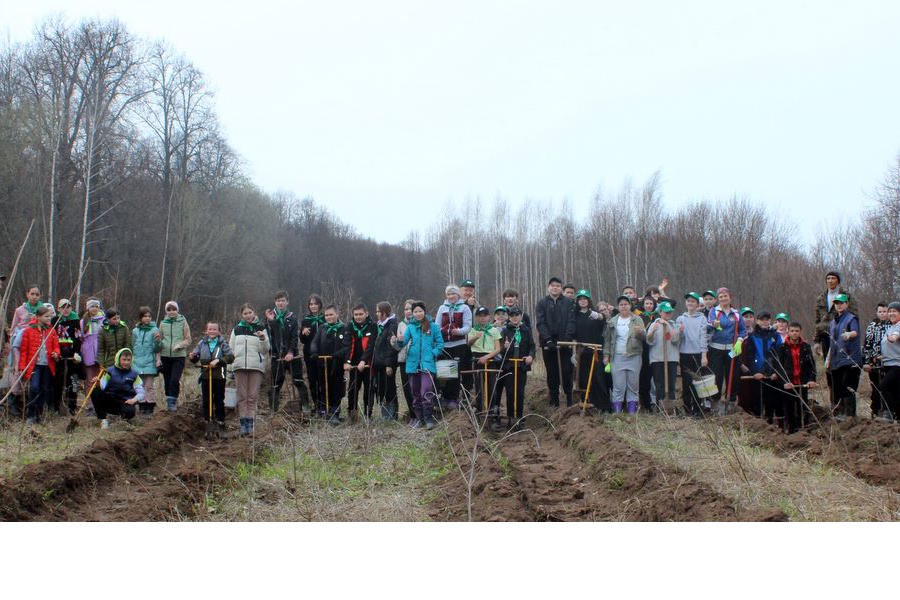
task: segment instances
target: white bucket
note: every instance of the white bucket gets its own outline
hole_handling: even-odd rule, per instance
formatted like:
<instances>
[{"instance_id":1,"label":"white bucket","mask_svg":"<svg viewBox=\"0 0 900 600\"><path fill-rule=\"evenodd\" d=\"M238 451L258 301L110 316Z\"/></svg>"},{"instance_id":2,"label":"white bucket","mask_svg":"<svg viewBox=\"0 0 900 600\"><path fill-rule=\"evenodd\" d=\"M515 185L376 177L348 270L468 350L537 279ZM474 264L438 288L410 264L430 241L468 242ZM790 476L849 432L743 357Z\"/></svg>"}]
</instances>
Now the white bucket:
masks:
<instances>
[{"instance_id":1,"label":"white bucket","mask_svg":"<svg viewBox=\"0 0 900 600\"><path fill-rule=\"evenodd\" d=\"M692 383L699 398L709 398L714 396L718 391L715 381L715 377L714 373L709 375L703 376L694 379Z\"/></svg>"},{"instance_id":2,"label":"white bucket","mask_svg":"<svg viewBox=\"0 0 900 600\"><path fill-rule=\"evenodd\" d=\"M225 387L224 404L225 408L235 408L237 403L237 393L236 388L230 387Z\"/></svg>"},{"instance_id":3,"label":"white bucket","mask_svg":"<svg viewBox=\"0 0 900 600\"><path fill-rule=\"evenodd\" d=\"M459 362L455 359L448 359L444 360L440 360L436 361L437 379L440 380L450 380L457 379L459 375Z\"/></svg>"}]
</instances>

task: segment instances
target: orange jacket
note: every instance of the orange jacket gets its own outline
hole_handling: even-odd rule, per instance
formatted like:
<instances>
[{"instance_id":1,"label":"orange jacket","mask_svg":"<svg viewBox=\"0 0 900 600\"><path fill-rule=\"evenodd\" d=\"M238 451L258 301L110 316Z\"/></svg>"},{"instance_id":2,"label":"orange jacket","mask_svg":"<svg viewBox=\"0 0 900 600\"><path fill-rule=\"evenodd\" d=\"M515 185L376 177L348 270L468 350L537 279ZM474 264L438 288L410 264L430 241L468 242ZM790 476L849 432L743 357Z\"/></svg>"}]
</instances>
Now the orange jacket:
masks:
<instances>
[{"instance_id":1,"label":"orange jacket","mask_svg":"<svg viewBox=\"0 0 900 600\"><path fill-rule=\"evenodd\" d=\"M38 324L36 319L32 319L23 334L20 348L19 371L24 371L24 379L30 379L37 359L32 360L38 352L41 344L46 339L45 346L47 357L47 361L51 374L55 374L55 360L52 356L53 352L59 355L60 349L58 338L54 329L50 326L42 329Z\"/></svg>"}]
</instances>

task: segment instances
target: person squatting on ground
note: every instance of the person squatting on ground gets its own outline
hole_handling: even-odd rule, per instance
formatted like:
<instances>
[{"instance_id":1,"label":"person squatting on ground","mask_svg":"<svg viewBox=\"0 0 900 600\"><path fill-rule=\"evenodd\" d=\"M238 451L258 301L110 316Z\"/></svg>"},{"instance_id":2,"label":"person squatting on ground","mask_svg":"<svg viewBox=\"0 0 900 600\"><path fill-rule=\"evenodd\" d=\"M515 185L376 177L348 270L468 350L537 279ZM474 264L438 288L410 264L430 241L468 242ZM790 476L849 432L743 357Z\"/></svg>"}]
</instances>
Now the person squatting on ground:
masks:
<instances>
[{"instance_id":1,"label":"person squatting on ground","mask_svg":"<svg viewBox=\"0 0 900 600\"><path fill-rule=\"evenodd\" d=\"M202 414L205 420L210 421L210 401L212 401L214 412L214 417L220 433L225 430L225 409L224 402L226 366L234 361L235 357L231 347L220 333L218 322L208 322L205 329L205 333L189 356L189 361L202 367L198 378L201 386L201 406Z\"/></svg>"},{"instance_id":2,"label":"person squatting on ground","mask_svg":"<svg viewBox=\"0 0 900 600\"><path fill-rule=\"evenodd\" d=\"M300 324L300 341L302 345L304 363L309 386L309 391L312 407L318 407L323 404L322 400L325 392L321 369L317 363L312 357L311 345L317 334L319 327L325 324L324 311L324 304L322 299L319 295L313 294L309 297L307 307L309 311Z\"/></svg>"},{"instance_id":3,"label":"person squatting on ground","mask_svg":"<svg viewBox=\"0 0 900 600\"><path fill-rule=\"evenodd\" d=\"M582 390L582 394L599 410L605 412L610 410L609 390L605 384L602 347L604 342L606 327L606 317L594 309L592 298L589 290L581 289L576 292L575 323L575 329L574 338L576 342L591 345L581 347L576 358L578 362L578 387Z\"/></svg>"},{"instance_id":4,"label":"person squatting on ground","mask_svg":"<svg viewBox=\"0 0 900 600\"><path fill-rule=\"evenodd\" d=\"M472 405L477 414L486 414L490 407L490 399L494 394L497 378L497 371L500 364L501 343L502 331L489 322L491 316L490 310L483 306L476 309L475 314L475 323L468 335L467 342L471 350L472 362L472 370L479 371L475 373L474 394L472 398Z\"/></svg>"},{"instance_id":5,"label":"person squatting on ground","mask_svg":"<svg viewBox=\"0 0 900 600\"><path fill-rule=\"evenodd\" d=\"M266 365L265 358L269 351L268 336L265 325L261 322L250 304L244 303L240 310L240 320L231 332L228 343L234 355L234 361L228 366L234 375L237 399L237 409L240 427L240 435L244 436L253 434L258 406L260 388Z\"/></svg>"},{"instance_id":6,"label":"person squatting on ground","mask_svg":"<svg viewBox=\"0 0 900 600\"><path fill-rule=\"evenodd\" d=\"M790 322L788 329L788 337L777 349L778 360L774 370L782 385L782 407L785 418L785 430L789 433L795 433L804 423L808 423L812 415L808 393L808 389L816 388L816 364L810 344L802 338L802 325L797 322Z\"/></svg>"},{"instance_id":7,"label":"person squatting on ground","mask_svg":"<svg viewBox=\"0 0 900 600\"><path fill-rule=\"evenodd\" d=\"M130 348L121 348L114 357L113 363L98 380L98 385L93 394L92 399L97 417L103 430L110 426L108 415L118 415L126 421L130 421L136 414L136 404L141 402L145 395L145 391L139 374L133 367L133 356Z\"/></svg>"},{"instance_id":8,"label":"person squatting on ground","mask_svg":"<svg viewBox=\"0 0 900 600\"><path fill-rule=\"evenodd\" d=\"M443 341L443 358L457 361L459 370L466 370L465 359L469 354L469 350L466 340L468 334L472 327L473 317L470 307L461 300L460 289L456 286L450 285L445 288L445 300L437 310L434 320L440 330ZM440 385L443 408L449 411L455 410L458 406L461 384L461 379L455 377L443 381Z\"/></svg>"},{"instance_id":9,"label":"person squatting on ground","mask_svg":"<svg viewBox=\"0 0 900 600\"><path fill-rule=\"evenodd\" d=\"M378 333L376 324L370 319L368 311L365 305L359 304L353 308L352 319L346 328L343 341L347 348L346 359L344 370L349 374L347 391L348 413L351 422L355 423L358 419L357 412L359 391L362 390L364 415L367 420L372 418L374 400L371 389L374 351L376 338Z\"/></svg>"},{"instance_id":10,"label":"person squatting on ground","mask_svg":"<svg viewBox=\"0 0 900 600\"><path fill-rule=\"evenodd\" d=\"M433 406L435 391L436 361L443 351L444 345L442 328L427 315L425 302L417 301L413 303L412 320L405 332L404 337L405 344L408 345L407 359L404 367L409 377L410 387L412 395L415 419L410 426L417 427L423 423L428 430L434 429Z\"/></svg>"},{"instance_id":11,"label":"person squatting on ground","mask_svg":"<svg viewBox=\"0 0 900 600\"><path fill-rule=\"evenodd\" d=\"M575 331L574 301L562 295L563 287L562 281L556 277L551 277L548 282L547 295L535 305L535 318L546 372L551 406L557 408L560 404L559 389L561 385L566 396L566 405L571 406L573 402L573 376L571 359L572 349L559 347L558 342L572 342Z\"/></svg>"},{"instance_id":12,"label":"person squatting on ground","mask_svg":"<svg viewBox=\"0 0 900 600\"><path fill-rule=\"evenodd\" d=\"M658 316L647 329L646 338L649 348L649 361L656 391L658 403L666 413L671 414L674 407L676 380L679 354L680 332L674 321L674 309L668 302L664 301L658 305L657 312Z\"/></svg>"},{"instance_id":13,"label":"person squatting on ground","mask_svg":"<svg viewBox=\"0 0 900 600\"><path fill-rule=\"evenodd\" d=\"M377 334L375 338L372 360L374 380L372 384L373 390L381 408L381 418L387 420L397 420L399 410L396 381L398 361L398 351L394 348L391 339L396 340L398 325L397 317L392 311L390 303L383 301L376 304L376 322Z\"/></svg>"},{"instance_id":14,"label":"person squatting on ground","mask_svg":"<svg viewBox=\"0 0 900 600\"><path fill-rule=\"evenodd\" d=\"M682 379L682 396L685 412L693 417L702 416L702 407L700 399L693 384L694 380L700 369L708 367L708 342L707 317L700 311L701 297L695 292L691 292L685 295L686 311L675 320L680 335L679 350L679 361Z\"/></svg>"},{"instance_id":15,"label":"person squatting on ground","mask_svg":"<svg viewBox=\"0 0 900 600\"><path fill-rule=\"evenodd\" d=\"M28 400L25 410L27 426L41 422L45 402L50 398L52 378L55 374L60 354L60 349L56 332L50 323L54 314L53 309L42 305L36 309L34 316L23 331L19 351L18 372L22 373L22 381L27 382Z\"/></svg>"},{"instance_id":16,"label":"person squatting on ground","mask_svg":"<svg viewBox=\"0 0 900 600\"><path fill-rule=\"evenodd\" d=\"M863 360L859 336L860 331L858 318L849 309L849 300L847 295L839 294L832 300L836 313L829 326L829 351L825 360L826 368L830 372L833 398L832 410L837 420L856 416L856 392L860 378Z\"/></svg>"},{"instance_id":17,"label":"person squatting on ground","mask_svg":"<svg viewBox=\"0 0 900 600\"><path fill-rule=\"evenodd\" d=\"M632 313L632 300L623 294L617 300L618 314L613 317L607 326L604 348L604 366L609 365L613 378L612 409L614 413L621 413L624 404L629 415L636 413L638 408L638 390L641 361L646 333L642 319Z\"/></svg>"},{"instance_id":18,"label":"person squatting on ground","mask_svg":"<svg viewBox=\"0 0 900 600\"><path fill-rule=\"evenodd\" d=\"M148 417L152 415L155 409L155 393L154 384L158 371L161 366L160 352L162 348L162 334L152 319L151 309L145 305L138 310L138 321L131 333L133 358L133 367L138 373L144 388L144 394L142 399L138 404L140 414Z\"/></svg>"},{"instance_id":19,"label":"person squatting on ground","mask_svg":"<svg viewBox=\"0 0 900 600\"><path fill-rule=\"evenodd\" d=\"M877 304L875 318L867 325L863 350L864 361L863 370L868 374L871 386L870 399L871 416L880 420L890 420L891 416L884 403L881 380L883 375L883 370L881 350L882 340L891 323L888 319L888 305L882 301Z\"/></svg>"},{"instance_id":20,"label":"person squatting on ground","mask_svg":"<svg viewBox=\"0 0 900 600\"><path fill-rule=\"evenodd\" d=\"M53 320L53 325L56 331L60 347L60 359L53 380L53 392L51 406L59 413L64 400L69 413L75 413L79 376L81 369L81 347L82 337L80 320L68 299L61 299L58 303L58 310L57 315Z\"/></svg>"},{"instance_id":21,"label":"person squatting on ground","mask_svg":"<svg viewBox=\"0 0 900 600\"><path fill-rule=\"evenodd\" d=\"M330 424L339 425L341 400L345 393L344 361L349 348L344 340L346 336L346 325L340 321L336 305L329 305L324 308L325 323L318 328L316 335L310 346L312 357L317 363L320 370L323 384L323 394L321 398L321 404L316 407L318 414L327 419Z\"/></svg>"},{"instance_id":22,"label":"person squatting on ground","mask_svg":"<svg viewBox=\"0 0 900 600\"><path fill-rule=\"evenodd\" d=\"M177 411L177 403L180 393L180 382L185 366L185 362L192 339L189 325L186 318L180 312L180 308L177 302L170 300L165 305L165 316L160 327L162 335L161 368L168 411L173 412Z\"/></svg>"},{"instance_id":23,"label":"person squatting on ground","mask_svg":"<svg viewBox=\"0 0 900 600\"><path fill-rule=\"evenodd\" d=\"M266 310L265 314L271 351L272 385L270 391L269 404L271 412L277 412L280 405L280 393L285 377L286 372L290 370L293 384L297 391L301 409L308 404L308 395L306 383L303 379L303 367L299 354L299 326L296 315L288 309L289 298L286 291L281 290L276 293L274 299L275 307Z\"/></svg>"}]
</instances>

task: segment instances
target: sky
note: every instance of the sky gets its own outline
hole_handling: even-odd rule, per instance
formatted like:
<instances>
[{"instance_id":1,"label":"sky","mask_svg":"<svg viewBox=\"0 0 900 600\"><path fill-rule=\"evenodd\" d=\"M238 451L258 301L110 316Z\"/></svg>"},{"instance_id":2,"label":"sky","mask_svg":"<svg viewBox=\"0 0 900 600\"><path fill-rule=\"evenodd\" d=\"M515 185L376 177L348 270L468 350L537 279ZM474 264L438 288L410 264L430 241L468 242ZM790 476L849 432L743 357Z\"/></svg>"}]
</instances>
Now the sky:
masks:
<instances>
[{"instance_id":1,"label":"sky","mask_svg":"<svg viewBox=\"0 0 900 600\"><path fill-rule=\"evenodd\" d=\"M421 208L436 219L463 200L505 198L514 206L528 199L570 203L583 216L598 189L613 195L628 178L638 184L660 170L664 205L671 209L696 200L723 201L736 196L763 204L786 221L796 222L802 239L809 244L819 229L862 209L900 150L900 37L896 33L900 7L898 2L487 2L272 2L114 2L106 0L0 0L0 35L15 42L28 40L36 24L47 16L119 18L134 33L148 40L165 39L202 70L216 93L216 109L230 144L243 157L249 176L264 190L313 197L363 234L388 243L402 240L414 226L408 215Z\"/></svg>"}]
</instances>

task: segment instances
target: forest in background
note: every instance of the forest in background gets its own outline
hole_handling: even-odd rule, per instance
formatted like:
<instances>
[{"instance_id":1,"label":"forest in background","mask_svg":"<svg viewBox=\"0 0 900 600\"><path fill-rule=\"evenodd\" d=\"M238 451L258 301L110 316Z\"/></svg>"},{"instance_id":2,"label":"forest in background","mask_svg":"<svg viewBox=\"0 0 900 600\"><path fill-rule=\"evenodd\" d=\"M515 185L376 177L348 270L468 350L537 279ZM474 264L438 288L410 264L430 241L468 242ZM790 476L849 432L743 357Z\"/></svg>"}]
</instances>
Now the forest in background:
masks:
<instances>
[{"instance_id":1,"label":"forest in background","mask_svg":"<svg viewBox=\"0 0 900 600\"><path fill-rule=\"evenodd\" d=\"M139 305L149 305L157 315L166 299L175 298L192 321L211 319L234 323L240 303L268 306L276 289L288 289L294 309L302 313L307 294L318 293L346 310L353 304L418 297L433 305L442 298L444 285L469 277L476 282L478 299L494 305L505 287L519 288L527 311L544 294L548 277L554 274L611 301L626 283L642 289L668 276L672 297L725 284L733 290L738 304L787 312L811 326L814 301L827 270L840 269L868 319L876 301L900 297L900 156L894 162L862 211L848 198L846 214L836 214L811 248L798 241L796 224L785 222L775 210L748 199L693 203L674 210L664 208L660 173L637 185L626 181L617 191L598 190L586 217L576 218L569 203L529 200L516 208L510 199L470 200L454 205L440 222L415 224L400 212L380 216L412 230L402 245L379 243L358 234L327 209L327 200L261 191L247 176L238 151L230 146L216 117L214 97L200 69L165 42L140 40L115 20L77 22L53 19L42 22L29 42L0 48L0 251L3 257L0 271L8 273L31 222L35 224L14 280L9 310L22 301L27 283L39 283L46 299L94 297L123 310L129 322Z\"/></svg>"}]
</instances>

